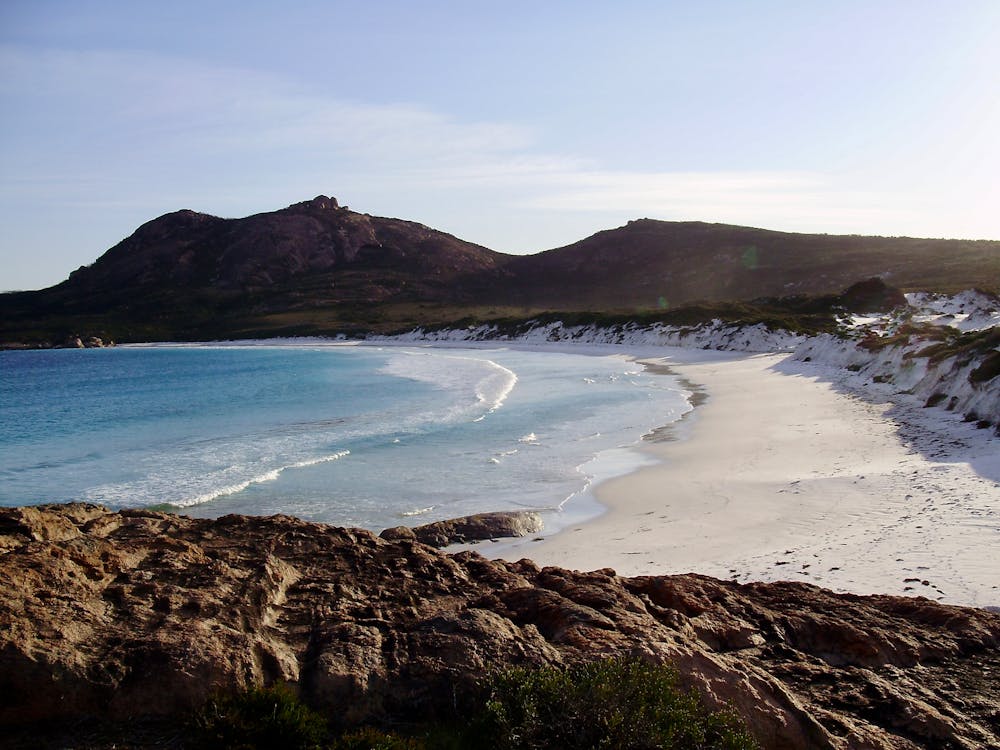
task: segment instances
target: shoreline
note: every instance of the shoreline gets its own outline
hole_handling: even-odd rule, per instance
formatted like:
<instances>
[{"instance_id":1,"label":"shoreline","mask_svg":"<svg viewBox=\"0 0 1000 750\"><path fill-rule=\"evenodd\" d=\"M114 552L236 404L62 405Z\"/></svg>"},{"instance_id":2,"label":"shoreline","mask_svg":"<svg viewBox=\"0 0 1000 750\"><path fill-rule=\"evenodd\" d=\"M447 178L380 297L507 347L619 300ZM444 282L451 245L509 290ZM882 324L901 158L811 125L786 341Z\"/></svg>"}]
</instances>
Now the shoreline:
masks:
<instances>
[{"instance_id":1,"label":"shoreline","mask_svg":"<svg viewBox=\"0 0 1000 750\"><path fill-rule=\"evenodd\" d=\"M433 358L405 358L405 362L450 361L449 356L481 360L497 370L494 360L520 362L527 377L516 390L522 404L504 408L498 419L512 409L523 417L498 424L502 439L459 446L456 455L465 462L467 482L454 482L454 487L421 481L422 491L410 493L404 484L386 481L380 504L384 512L371 512L369 517L350 517L351 508L341 512L343 493L324 506L328 491L314 466L352 452L351 461L369 462L369 477L357 489L366 493L371 475L386 464L365 457L364 448L342 441L332 445L318 460L311 456L271 464L218 481L188 496L146 492L121 500L94 492L41 499L46 503L67 499L104 502L111 507L149 507L199 517L239 513L255 514L290 513L312 520L379 531L396 525L440 521L479 512L530 509L546 514L546 533L554 533L561 525L581 522L603 513L604 507L591 494L593 484L630 472L654 459L625 448L690 408L675 379L650 373L620 346L547 343L521 346L492 341L454 344L392 341L348 342L311 339L266 339L234 342L158 342L118 347L123 350L248 349L368 350L371 354L387 350L386 358L425 352ZM604 370L624 388L646 383L627 400L603 403ZM551 370L569 379L554 392L533 384L532 375ZM461 379L470 400L477 379ZM488 425L474 434L495 436L497 429ZM548 409L549 400L561 398L558 414ZM530 476L514 462L523 457L520 466L538 466ZM419 431L414 433L403 442L421 443ZM574 419L585 427L562 429L560 423L575 424ZM537 430L542 450L530 445ZM3 497L4 502L16 503L13 491ZM396 509L410 495L417 496L412 503ZM505 431L522 422L524 427L507 435ZM512 465L504 466L482 468L480 463ZM480 404L487 397L476 391ZM549 426L550 413L557 417Z\"/></svg>"},{"instance_id":2,"label":"shoreline","mask_svg":"<svg viewBox=\"0 0 1000 750\"><path fill-rule=\"evenodd\" d=\"M1000 507L1000 484L970 467L971 458L960 453L945 460L930 458L901 440L899 423L885 413L901 405L872 403L845 392L835 378L789 361L789 354L725 354L682 361L676 351L656 360L672 373L704 388L706 399L684 419L669 426L683 431L678 440L644 442L637 449L657 462L595 486L594 495L608 510L596 518L539 539L503 541L488 556L516 560L526 556L539 564L586 570L609 567L626 576L696 572L738 582L788 580L811 583L840 592L921 596L948 603L983 607L1000 605L1000 560L985 553L1000 541L994 510Z\"/></svg>"},{"instance_id":3,"label":"shoreline","mask_svg":"<svg viewBox=\"0 0 1000 750\"><path fill-rule=\"evenodd\" d=\"M741 582L790 580L815 584L838 592L923 596L946 603L986 607L1000 606L1000 562L987 553L1000 541L1000 461L995 442L957 416L891 396L841 368L794 361L788 353L754 354L646 345L497 341L469 342L354 342L266 340L255 345L357 345L484 349L497 348L620 356L678 379L694 408L632 446L605 451L603 460L631 464L625 472L607 472L574 498L554 529L533 537L452 547L448 550L472 549L486 556L585 570L609 567L624 575L699 573Z\"/></svg>"}]
</instances>

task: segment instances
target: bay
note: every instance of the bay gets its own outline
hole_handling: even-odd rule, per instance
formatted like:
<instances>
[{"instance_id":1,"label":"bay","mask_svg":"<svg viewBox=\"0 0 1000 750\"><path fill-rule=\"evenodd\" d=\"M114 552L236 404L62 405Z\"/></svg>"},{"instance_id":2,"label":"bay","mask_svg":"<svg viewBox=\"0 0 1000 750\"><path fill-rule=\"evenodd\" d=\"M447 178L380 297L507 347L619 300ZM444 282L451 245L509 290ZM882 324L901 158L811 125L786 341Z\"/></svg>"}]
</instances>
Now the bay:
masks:
<instances>
[{"instance_id":1,"label":"bay","mask_svg":"<svg viewBox=\"0 0 1000 750\"><path fill-rule=\"evenodd\" d=\"M549 530L600 510L586 492L594 481L634 469L646 459L628 448L653 429L677 420L690 406L674 377L651 373L622 356L502 348L476 349L262 342L254 345L147 346L106 349L0 352L0 505L77 501L94 502L113 507L156 507L199 516L284 513L311 520L376 529L492 510L531 508L547 511Z\"/></svg>"}]
</instances>

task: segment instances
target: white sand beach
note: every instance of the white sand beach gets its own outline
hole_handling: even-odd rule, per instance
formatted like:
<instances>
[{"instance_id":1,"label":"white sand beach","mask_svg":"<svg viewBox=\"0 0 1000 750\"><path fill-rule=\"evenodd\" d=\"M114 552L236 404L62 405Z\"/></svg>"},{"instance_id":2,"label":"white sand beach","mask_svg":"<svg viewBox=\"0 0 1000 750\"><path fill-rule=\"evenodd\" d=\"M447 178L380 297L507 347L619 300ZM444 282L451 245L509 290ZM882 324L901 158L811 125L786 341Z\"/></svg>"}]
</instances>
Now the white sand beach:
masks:
<instances>
[{"instance_id":1,"label":"white sand beach","mask_svg":"<svg viewBox=\"0 0 1000 750\"><path fill-rule=\"evenodd\" d=\"M741 581L795 580L846 592L920 595L945 602L977 606L1000 606L1000 442L936 409L871 403L836 387L830 370L792 362L783 354L748 355L695 352L657 359L705 391L706 400L677 428L680 439L642 445L659 462L597 486L595 495L609 509L602 516L540 540L523 540L496 548L494 555L583 570L610 567L625 575L695 572Z\"/></svg>"}]
</instances>

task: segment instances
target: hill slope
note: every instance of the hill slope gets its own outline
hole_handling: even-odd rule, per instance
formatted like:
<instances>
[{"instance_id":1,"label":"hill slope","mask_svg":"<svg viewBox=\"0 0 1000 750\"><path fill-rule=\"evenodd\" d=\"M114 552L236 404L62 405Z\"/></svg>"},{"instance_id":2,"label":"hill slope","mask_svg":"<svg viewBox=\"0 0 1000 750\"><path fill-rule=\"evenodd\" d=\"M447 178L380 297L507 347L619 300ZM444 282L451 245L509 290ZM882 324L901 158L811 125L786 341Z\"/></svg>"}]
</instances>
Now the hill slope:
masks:
<instances>
[{"instance_id":1,"label":"hill slope","mask_svg":"<svg viewBox=\"0 0 1000 750\"><path fill-rule=\"evenodd\" d=\"M515 259L509 267L518 296L525 301L573 309L601 307L632 308L679 305L695 301L750 300L754 298L837 293L857 281L877 276L904 290L956 291L974 286L1000 287L1000 242L799 234L700 222L670 222L642 219L613 230L603 231L569 246ZM573 280L559 286L558 278Z\"/></svg>"}]
</instances>

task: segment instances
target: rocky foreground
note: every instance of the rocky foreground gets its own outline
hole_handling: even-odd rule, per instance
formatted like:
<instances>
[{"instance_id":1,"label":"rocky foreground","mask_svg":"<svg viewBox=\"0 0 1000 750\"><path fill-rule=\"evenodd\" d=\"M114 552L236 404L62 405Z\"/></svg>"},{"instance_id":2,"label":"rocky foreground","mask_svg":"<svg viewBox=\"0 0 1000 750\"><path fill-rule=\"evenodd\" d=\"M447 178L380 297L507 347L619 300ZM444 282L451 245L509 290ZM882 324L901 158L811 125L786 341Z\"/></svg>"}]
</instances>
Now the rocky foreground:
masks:
<instances>
[{"instance_id":1,"label":"rocky foreground","mask_svg":"<svg viewBox=\"0 0 1000 750\"><path fill-rule=\"evenodd\" d=\"M86 716L110 720L184 715L214 690L282 679L296 685L306 700L349 722L401 720L447 712L461 692L491 667L512 664L565 664L616 654L671 661L714 703L734 703L766 748L1000 748L1000 615L913 598L844 596L801 583L740 585L695 575L623 578L608 570L585 573L488 560L473 552L447 555L412 538L381 539L365 531L317 525L288 517L193 519L148 511L111 512L96 505L74 505L0 509L0 696L0 722L9 730L35 722L71 724Z\"/></svg>"}]
</instances>

